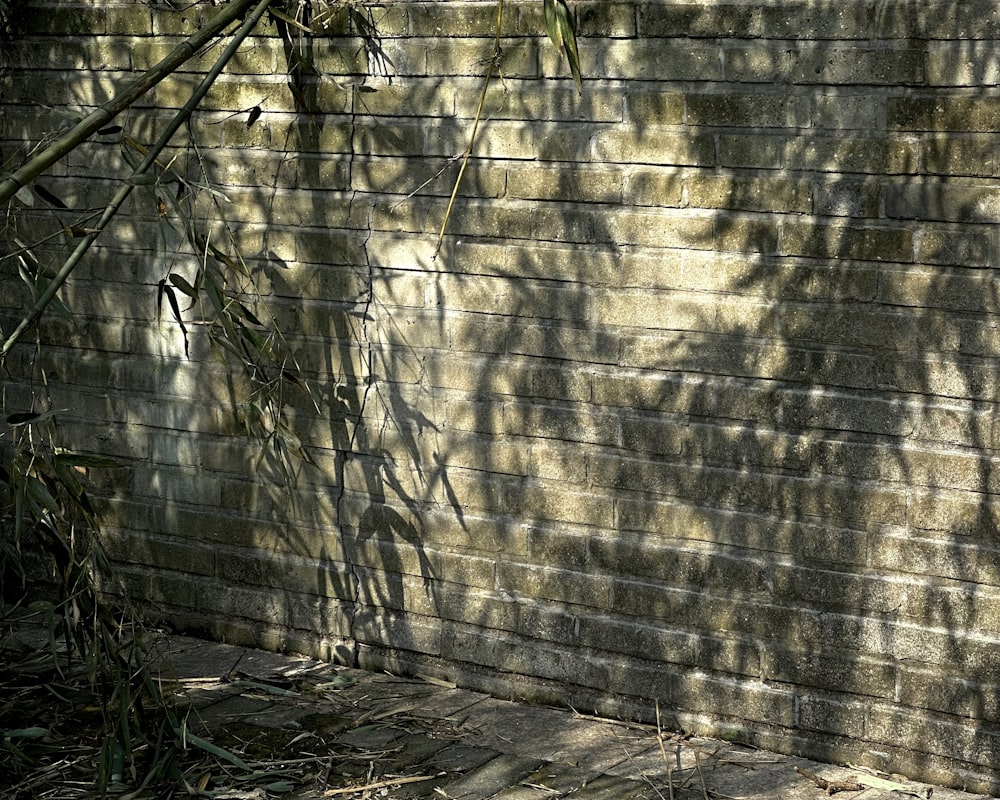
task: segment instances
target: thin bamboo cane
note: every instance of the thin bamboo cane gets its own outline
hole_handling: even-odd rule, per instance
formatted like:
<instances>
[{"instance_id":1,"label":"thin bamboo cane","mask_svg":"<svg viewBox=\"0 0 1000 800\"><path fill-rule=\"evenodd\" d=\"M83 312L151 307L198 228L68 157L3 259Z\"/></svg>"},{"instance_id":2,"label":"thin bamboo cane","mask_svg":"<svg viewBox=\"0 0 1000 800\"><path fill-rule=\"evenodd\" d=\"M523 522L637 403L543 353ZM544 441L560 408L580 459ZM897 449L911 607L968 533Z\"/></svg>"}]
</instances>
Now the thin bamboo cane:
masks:
<instances>
[{"instance_id":1,"label":"thin bamboo cane","mask_svg":"<svg viewBox=\"0 0 1000 800\"><path fill-rule=\"evenodd\" d=\"M109 101L101 106L13 173L4 177L0 184L0 203L6 202L34 178L107 124L166 77L173 73L196 54L233 22L241 17L255 0L233 0L205 26L179 45L168 55Z\"/></svg>"},{"instance_id":2,"label":"thin bamboo cane","mask_svg":"<svg viewBox=\"0 0 1000 800\"><path fill-rule=\"evenodd\" d=\"M474 151L489 87L502 55L501 38L503 15L503 0L498 0L496 30L494 48L484 80L477 110L472 129L468 146L463 154L461 166L457 177L455 181L436 244L433 259L436 259L440 252L460 186L464 176L467 165Z\"/></svg>"},{"instance_id":3,"label":"thin bamboo cane","mask_svg":"<svg viewBox=\"0 0 1000 800\"><path fill-rule=\"evenodd\" d=\"M259 0L258 4L236 32L233 38L189 99L167 127L128 180L117 192L89 233L81 240L29 312L7 338L0 347L0 362L7 355L33 323L38 319L93 243L114 217L145 173L155 164L157 158L177 131L192 114L239 47L256 26L273 0Z\"/></svg>"}]
</instances>

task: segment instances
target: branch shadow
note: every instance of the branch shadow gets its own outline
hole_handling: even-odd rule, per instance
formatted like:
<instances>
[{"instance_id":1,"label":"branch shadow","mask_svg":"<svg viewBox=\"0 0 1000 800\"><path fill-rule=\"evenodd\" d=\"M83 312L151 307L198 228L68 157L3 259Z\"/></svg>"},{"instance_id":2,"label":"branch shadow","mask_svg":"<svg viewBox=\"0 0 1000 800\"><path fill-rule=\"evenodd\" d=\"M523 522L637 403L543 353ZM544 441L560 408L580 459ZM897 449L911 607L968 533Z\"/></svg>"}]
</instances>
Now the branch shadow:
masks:
<instances>
[{"instance_id":1,"label":"branch shadow","mask_svg":"<svg viewBox=\"0 0 1000 800\"><path fill-rule=\"evenodd\" d=\"M490 26L465 16L477 38L453 42L427 33L440 23L429 4L385 8L382 47L397 69L394 84L360 92L368 68L348 27L306 56L287 41L272 49L355 85L346 91L301 68L291 98L271 94L256 125L225 117L243 105L214 106L196 136L226 146L218 183L251 210L232 222L323 411L289 400L296 433L317 465L300 474L294 505L219 417L192 442L179 410L195 385L221 408L241 393L198 364L208 349L194 337L192 364L140 335L150 308L128 306L128 342L108 344L116 303L134 286L129 272L95 310L98 330L54 355L72 365L83 342L118 355L98 379L75 364L55 382L95 397L95 452L126 454L135 467L129 486L108 486L112 534L136 592L214 636L315 653L375 669L435 675L477 689L649 720L658 701L675 727L995 792L997 620L995 431L996 286L991 274L998 152L994 140L996 55L986 39L958 41L973 29L995 37L994 23L956 6L816 2L784 5L636 5L630 24L617 3L578 9L584 74L608 76L578 96L568 80L538 79L556 72L536 11L526 6L507 16L502 80L487 97L487 118L439 255L433 246L478 101L478 77L492 43ZM139 393L141 406L113 409L107 386ZM135 346L162 359L154 374L127 362ZM142 242L152 208L135 209L133 243ZM129 254L108 249L88 282Z\"/></svg>"}]
</instances>

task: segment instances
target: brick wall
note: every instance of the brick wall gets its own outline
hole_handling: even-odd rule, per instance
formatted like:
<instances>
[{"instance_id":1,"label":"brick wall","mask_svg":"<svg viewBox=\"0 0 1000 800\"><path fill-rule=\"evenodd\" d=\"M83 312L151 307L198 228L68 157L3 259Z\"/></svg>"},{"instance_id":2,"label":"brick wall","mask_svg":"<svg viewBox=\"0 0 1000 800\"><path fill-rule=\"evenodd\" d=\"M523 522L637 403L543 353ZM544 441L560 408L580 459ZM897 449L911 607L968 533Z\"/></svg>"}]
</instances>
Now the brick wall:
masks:
<instances>
[{"instance_id":1,"label":"brick wall","mask_svg":"<svg viewBox=\"0 0 1000 800\"><path fill-rule=\"evenodd\" d=\"M217 185L194 204L204 226L223 236L222 214L321 402L288 395L293 426L318 467L303 467L292 499L228 411L242 389L226 376L189 309L190 358L177 325L156 313L157 281L196 265L150 193L140 193L63 293L76 316L43 324L45 378L69 445L122 458L125 467L102 479L109 545L133 594L176 624L218 637L321 654L372 668L429 674L511 696L648 719L657 700L669 725L993 793L1000 791L1000 562L997 544L998 287L1000 196L1000 9L981 0L752 2L573 0L585 80L582 95L543 36L539 2L507 2L501 71L439 258L433 252L493 44L493 2L388 2L374 7L392 82L367 74L365 52L342 14L311 45L315 65L334 80L304 78L289 92L286 47L269 23L212 90L190 129L197 152L178 136L173 166ZM3 94L2 149L7 159L113 93L214 12L206 3L179 12L139 3L29 1ZM77 149L38 182L76 211L101 205L128 172L115 134ZM210 53L156 89L120 120L132 137L150 143L213 59ZM4 387L9 410L31 404L40 369L26 347L12 358ZM66 226L72 215L38 200L17 222L35 238ZM4 330L24 302L10 259L2 263Z\"/></svg>"}]
</instances>

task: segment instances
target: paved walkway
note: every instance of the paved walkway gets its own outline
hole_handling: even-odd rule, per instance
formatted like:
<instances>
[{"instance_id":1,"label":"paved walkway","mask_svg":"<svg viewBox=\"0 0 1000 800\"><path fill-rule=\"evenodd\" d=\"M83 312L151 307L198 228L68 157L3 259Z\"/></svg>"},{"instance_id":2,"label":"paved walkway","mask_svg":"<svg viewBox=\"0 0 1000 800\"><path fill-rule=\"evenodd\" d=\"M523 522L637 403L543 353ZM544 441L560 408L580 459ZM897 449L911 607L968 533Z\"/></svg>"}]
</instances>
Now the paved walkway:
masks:
<instances>
[{"instance_id":1,"label":"paved walkway","mask_svg":"<svg viewBox=\"0 0 1000 800\"><path fill-rule=\"evenodd\" d=\"M269 772L268 783L255 782L260 794L242 793L238 797L264 796L265 788L298 800L390 798L439 798L443 800L546 800L564 797L574 800L751 800L779 798L815 800L829 796L823 785L847 799L894 800L907 796L965 800L980 796L908 782L879 784L877 775L765 752L710 739L662 735L649 727L584 717L567 711L523 705L421 679L409 679L342 668L312 660L181 637L169 637L160 645L165 685L194 707L186 722L190 732L238 757L242 767Z\"/></svg>"}]
</instances>

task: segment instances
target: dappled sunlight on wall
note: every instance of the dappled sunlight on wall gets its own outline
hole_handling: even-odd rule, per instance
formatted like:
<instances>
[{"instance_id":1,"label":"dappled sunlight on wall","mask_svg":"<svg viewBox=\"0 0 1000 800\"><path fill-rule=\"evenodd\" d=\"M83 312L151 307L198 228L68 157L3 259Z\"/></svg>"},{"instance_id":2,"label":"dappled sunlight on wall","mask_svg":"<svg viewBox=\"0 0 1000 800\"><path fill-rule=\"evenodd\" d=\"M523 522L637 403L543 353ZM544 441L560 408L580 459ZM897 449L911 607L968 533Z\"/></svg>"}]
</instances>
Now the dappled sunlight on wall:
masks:
<instances>
[{"instance_id":1,"label":"dappled sunlight on wall","mask_svg":"<svg viewBox=\"0 0 1000 800\"><path fill-rule=\"evenodd\" d=\"M994 673L1000 664L1000 580L997 544L997 263L1000 13L986 2L571 2L578 26L583 92L542 36L541 2L507 2L499 76L487 93L478 139L439 246L436 240L475 118L496 7L493 3L391 3L372 9L389 72L371 73L365 47L344 20L313 39L270 21L169 151L171 169L187 180L137 193L128 215L63 293L76 319L46 321L41 330L52 402L66 405L76 447L120 457L127 467L105 480L109 546L134 593L173 622L223 638L315 652L366 667L427 674L494 692L649 720L657 702L669 725L996 793L999 734ZM249 440L232 409L251 405L252 388L212 356L209 319L185 299L180 330L158 281L193 280L199 266L179 214L190 212L200 234L246 267L228 294L261 323L277 323L296 369L279 401L290 444L300 444L311 465ZM33 86L79 76L72 97L49 96L51 106L82 105L150 61L201 14L144 8L129 31L110 9L67 52L53 52L50 24L27 31L7 97L18 112L2 117L4 154L57 123L31 107ZM58 232L125 174L119 136L93 141L43 180L70 210L39 202L20 218L42 234ZM195 68L162 86L123 121L127 134L148 143L200 76ZM11 362L10 396L29 403L34 360L25 348ZM2 303L5 326L22 298ZM21 281L4 266L4 287Z\"/></svg>"}]
</instances>

